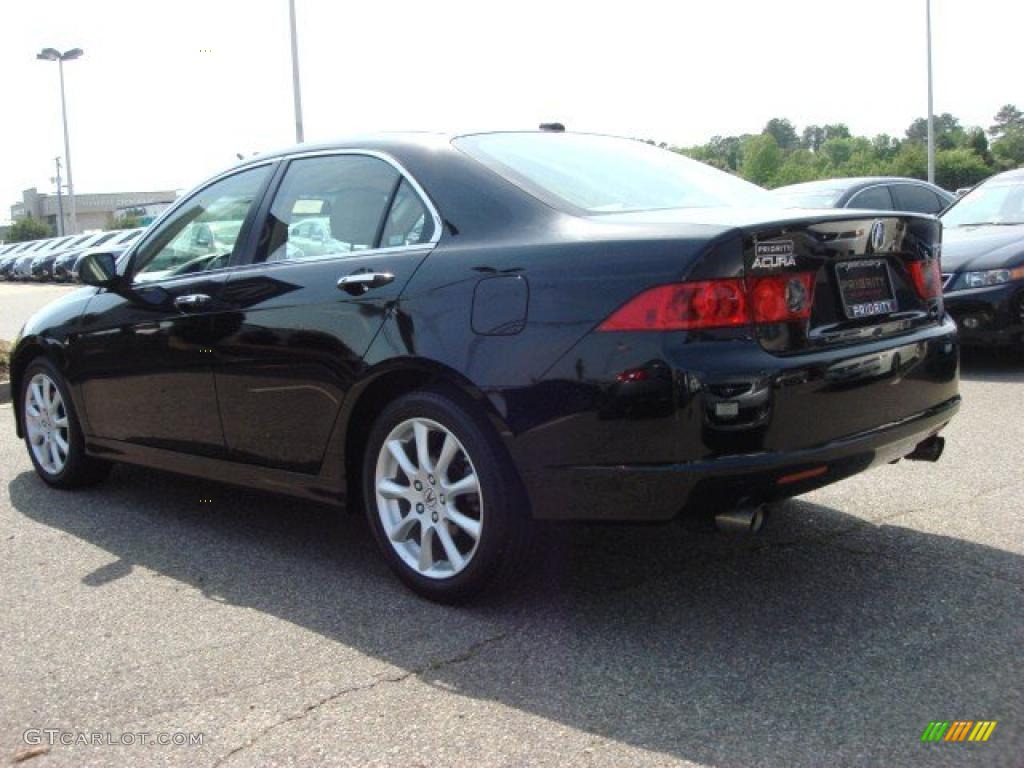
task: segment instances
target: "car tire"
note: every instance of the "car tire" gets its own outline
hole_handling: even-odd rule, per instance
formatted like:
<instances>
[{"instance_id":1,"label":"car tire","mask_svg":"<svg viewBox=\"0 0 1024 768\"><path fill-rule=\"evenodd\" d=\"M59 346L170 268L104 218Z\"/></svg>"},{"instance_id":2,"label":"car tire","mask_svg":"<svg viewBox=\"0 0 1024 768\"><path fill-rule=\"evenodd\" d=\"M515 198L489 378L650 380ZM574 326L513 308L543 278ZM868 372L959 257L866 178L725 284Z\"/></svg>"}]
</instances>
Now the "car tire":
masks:
<instances>
[{"instance_id":1,"label":"car tire","mask_svg":"<svg viewBox=\"0 0 1024 768\"><path fill-rule=\"evenodd\" d=\"M507 585L524 565L533 528L525 493L511 461L493 428L458 397L444 391L424 390L404 395L385 408L372 426L363 460L362 493L367 518L381 552L398 577L415 592L435 602L450 603L466 600L489 586ZM426 459L420 450L426 445Z\"/></svg>"},{"instance_id":2,"label":"car tire","mask_svg":"<svg viewBox=\"0 0 1024 768\"><path fill-rule=\"evenodd\" d=\"M111 464L86 455L82 429L65 381L56 366L44 356L30 362L23 375L19 402L27 450L36 472L48 484L56 488L69 489L88 486L100 482L109 474Z\"/></svg>"}]
</instances>

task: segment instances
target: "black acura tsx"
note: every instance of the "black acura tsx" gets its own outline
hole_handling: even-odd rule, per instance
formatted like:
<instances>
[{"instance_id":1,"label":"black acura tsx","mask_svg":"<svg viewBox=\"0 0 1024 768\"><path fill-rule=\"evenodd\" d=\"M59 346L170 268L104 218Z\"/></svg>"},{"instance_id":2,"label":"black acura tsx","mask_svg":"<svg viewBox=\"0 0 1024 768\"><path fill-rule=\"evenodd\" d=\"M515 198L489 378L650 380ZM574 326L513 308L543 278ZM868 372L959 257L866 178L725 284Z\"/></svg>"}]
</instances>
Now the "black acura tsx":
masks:
<instances>
[{"instance_id":1,"label":"black acura tsx","mask_svg":"<svg viewBox=\"0 0 1024 768\"><path fill-rule=\"evenodd\" d=\"M902 457L935 460L942 451L940 431L959 409L957 329L943 310L939 262L941 226L932 216L889 212L783 210L760 188L666 150L631 140L548 130L460 135L390 135L289 150L252 159L200 185L174 205L121 256L93 252L78 267L86 287L45 308L26 324L11 356L18 428L39 476L52 487L69 488L99 481L113 462L130 462L364 509L385 558L407 585L434 600L459 600L520 564L537 520L659 521L705 515L753 526L765 502L799 494Z\"/></svg>"}]
</instances>

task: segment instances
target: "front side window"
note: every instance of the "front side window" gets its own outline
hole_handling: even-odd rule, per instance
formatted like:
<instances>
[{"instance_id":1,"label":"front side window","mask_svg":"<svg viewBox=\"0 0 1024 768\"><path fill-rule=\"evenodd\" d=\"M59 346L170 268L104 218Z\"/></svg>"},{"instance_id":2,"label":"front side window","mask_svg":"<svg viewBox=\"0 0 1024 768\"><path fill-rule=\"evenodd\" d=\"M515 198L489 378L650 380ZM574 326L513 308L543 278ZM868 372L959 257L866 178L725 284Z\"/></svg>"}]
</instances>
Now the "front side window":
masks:
<instances>
[{"instance_id":1,"label":"front side window","mask_svg":"<svg viewBox=\"0 0 1024 768\"><path fill-rule=\"evenodd\" d=\"M138 251L135 260L135 281L143 282L212 270L227 266L235 250L243 224L270 171L270 166L262 166L234 174L218 181L194 195L173 213Z\"/></svg>"},{"instance_id":2,"label":"front side window","mask_svg":"<svg viewBox=\"0 0 1024 768\"><path fill-rule=\"evenodd\" d=\"M591 214L682 208L729 207L778 207L778 202L760 187L671 151L657 148L639 141L605 136L543 133L494 133L463 136L452 141L456 147L526 191L556 207Z\"/></svg>"},{"instance_id":3,"label":"front side window","mask_svg":"<svg viewBox=\"0 0 1024 768\"><path fill-rule=\"evenodd\" d=\"M333 155L298 159L291 162L271 207L267 231L269 235L264 250L266 261L294 260L353 254L377 247L382 224L401 177L395 168L379 158L359 155Z\"/></svg>"}]
</instances>

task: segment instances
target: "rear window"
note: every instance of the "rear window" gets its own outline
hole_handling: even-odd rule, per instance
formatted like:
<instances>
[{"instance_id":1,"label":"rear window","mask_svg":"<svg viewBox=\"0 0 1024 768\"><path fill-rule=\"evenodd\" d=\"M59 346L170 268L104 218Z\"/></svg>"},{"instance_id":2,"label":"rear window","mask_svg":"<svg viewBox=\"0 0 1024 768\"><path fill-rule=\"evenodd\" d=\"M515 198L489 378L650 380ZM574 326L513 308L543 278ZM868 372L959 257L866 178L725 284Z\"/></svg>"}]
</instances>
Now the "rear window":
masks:
<instances>
[{"instance_id":1,"label":"rear window","mask_svg":"<svg viewBox=\"0 0 1024 768\"><path fill-rule=\"evenodd\" d=\"M531 194L556 207L593 214L677 208L734 207L778 207L767 191L750 183L676 153L634 140L594 135L553 133L492 133L463 136L452 141L456 147Z\"/></svg>"}]
</instances>

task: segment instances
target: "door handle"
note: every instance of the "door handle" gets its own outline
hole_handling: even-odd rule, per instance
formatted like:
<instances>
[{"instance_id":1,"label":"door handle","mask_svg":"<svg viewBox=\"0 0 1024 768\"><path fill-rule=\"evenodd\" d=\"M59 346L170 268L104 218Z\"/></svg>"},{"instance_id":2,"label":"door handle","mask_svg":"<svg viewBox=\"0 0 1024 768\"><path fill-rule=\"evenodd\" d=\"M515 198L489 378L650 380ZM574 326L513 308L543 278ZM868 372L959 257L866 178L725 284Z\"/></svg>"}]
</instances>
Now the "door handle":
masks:
<instances>
[{"instance_id":1,"label":"door handle","mask_svg":"<svg viewBox=\"0 0 1024 768\"><path fill-rule=\"evenodd\" d=\"M212 302L212 298L206 294L187 294L175 298L173 303L176 308L185 313L197 311L206 307Z\"/></svg>"},{"instance_id":2,"label":"door handle","mask_svg":"<svg viewBox=\"0 0 1024 768\"><path fill-rule=\"evenodd\" d=\"M394 274L385 272L357 272L340 278L337 282L337 287L353 295L362 295L371 289L381 287L392 282L395 278Z\"/></svg>"}]
</instances>

